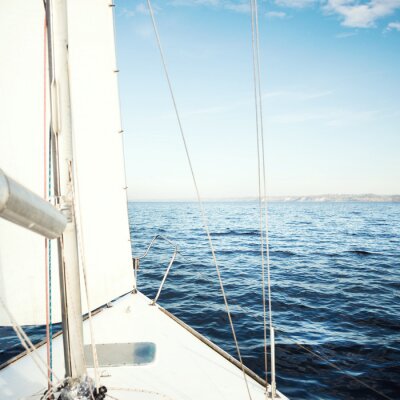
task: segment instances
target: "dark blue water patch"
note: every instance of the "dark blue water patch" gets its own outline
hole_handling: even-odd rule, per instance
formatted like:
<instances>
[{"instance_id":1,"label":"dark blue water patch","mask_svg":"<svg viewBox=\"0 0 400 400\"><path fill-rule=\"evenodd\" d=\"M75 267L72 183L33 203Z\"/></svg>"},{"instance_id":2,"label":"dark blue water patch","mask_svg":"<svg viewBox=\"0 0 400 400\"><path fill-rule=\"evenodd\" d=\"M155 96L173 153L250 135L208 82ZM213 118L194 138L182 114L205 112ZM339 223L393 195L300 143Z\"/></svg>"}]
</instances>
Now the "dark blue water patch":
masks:
<instances>
[{"instance_id":1,"label":"dark blue water patch","mask_svg":"<svg viewBox=\"0 0 400 400\"><path fill-rule=\"evenodd\" d=\"M363 250L350 250L345 253L347 253L352 255L363 256L378 256L382 255L382 254L369 251Z\"/></svg>"},{"instance_id":2,"label":"dark blue water patch","mask_svg":"<svg viewBox=\"0 0 400 400\"><path fill-rule=\"evenodd\" d=\"M0 364L4 363L10 359L25 351L24 347L23 347L15 333L12 327L0 327ZM46 326L24 326L24 331L29 337L33 344L37 344L45 338L46 334ZM61 330L61 324L53 324L53 335Z\"/></svg>"},{"instance_id":3,"label":"dark blue water patch","mask_svg":"<svg viewBox=\"0 0 400 400\"><path fill-rule=\"evenodd\" d=\"M270 204L271 273L273 281L273 309L275 325L290 333L288 337L277 331L277 360L278 388L295 399L377 399L379 395L357 384L347 376L290 342L293 338L320 352L328 350L328 358L337 365L344 366L347 374L354 374L394 399L398 396L398 389L400 357L397 349L387 362L387 348L394 345L400 312L396 305L396 292L400 285L399 250L399 234L400 206L391 204L281 204ZM253 369L262 375L262 317L258 226L256 205L251 203L225 203L221 204L207 204L211 233L216 232L215 241L228 296L234 311L234 316L245 359ZM186 275L182 274L171 285L170 298L160 300L162 304L229 352L236 354L224 308L210 306L222 301L217 284L211 284L208 279L194 275L200 271L213 279L217 279L205 247L200 247L195 243L202 233L196 232L196 239L191 233L193 228L177 223L168 227L169 235L177 239L185 253L196 259L196 263L186 265ZM188 309L180 307L173 289L196 293ZM141 280L142 290L152 292L157 284L144 271ZM181 216L186 208L192 208L191 204L168 204L171 212ZM192 312L199 304L207 311L204 315ZM130 211L140 216L142 210L137 209L138 205L132 204ZM133 238L139 246L146 244L139 234ZM391 215L391 227L385 226L386 215ZM158 205L151 204L152 213L157 214ZM175 231L190 234L186 239ZM237 310L235 306L244 307L248 312ZM337 341L348 343L344 348ZM349 358L352 363L351 368L346 364ZM377 364L383 368L380 374ZM229 215L229 223L224 216Z\"/></svg>"},{"instance_id":4,"label":"dark blue water patch","mask_svg":"<svg viewBox=\"0 0 400 400\"><path fill-rule=\"evenodd\" d=\"M287 250L272 250L271 248L271 257L275 257L273 256L280 257L286 257L297 256L301 256L301 255L293 251ZM261 252L257 251L257 255L261 254L259 253Z\"/></svg>"}]
</instances>

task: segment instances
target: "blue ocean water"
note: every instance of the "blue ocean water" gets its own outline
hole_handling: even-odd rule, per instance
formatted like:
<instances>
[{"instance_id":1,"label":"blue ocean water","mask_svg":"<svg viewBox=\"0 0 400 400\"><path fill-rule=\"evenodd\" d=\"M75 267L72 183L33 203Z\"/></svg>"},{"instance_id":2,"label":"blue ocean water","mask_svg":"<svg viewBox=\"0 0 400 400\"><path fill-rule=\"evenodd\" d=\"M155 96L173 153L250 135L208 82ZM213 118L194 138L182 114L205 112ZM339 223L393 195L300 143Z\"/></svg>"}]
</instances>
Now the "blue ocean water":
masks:
<instances>
[{"instance_id":1,"label":"blue ocean water","mask_svg":"<svg viewBox=\"0 0 400 400\"><path fill-rule=\"evenodd\" d=\"M394 400L400 397L400 203L290 203L270 203L269 214L273 321L276 328L276 364L278 389L293 399L385 399L379 392ZM155 235L160 234L178 244L184 257L178 257L173 265L158 302L234 356L236 353L207 239L200 221L197 203L130 203L129 209L133 254L140 255ZM263 376L263 338L261 272L258 209L258 202L210 202L205 205L221 271L244 361L254 371ZM154 297L173 251L169 244L159 241L141 263L138 279L138 288L150 297ZM358 378L378 392L367 388L350 377Z\"/></svg>"},{"instance_id":2,"label":"blue ocean water","mask_svg":"<svg viewBox=\"0 0 400 400\"><path fill-rule=\"evenodd\" d=\"M270 203L269 208L273 319L276 330L276 364L278 389L292 399L385 399L379 392L391 399L400 399L400 203ZM194 203L139 202L129 204L129 212L133 254L137 256L143 253L154 236L160 234L179 245L181 253L175 261L159 298L160 304L234 356L235 349L207 239L200 221L198 205ZM258 202L207 202L205 206L220 268L245 364L263 377L263 339L260 248L259 241ZM138 278L138 288L150 297L154 297L173 253L173 247L160 239L141 262ZM2 328L0 332L0 363L20 351L11 330ZM44 329L35 327L27 330L36 341L43 337ZM352 378L359 379L377 391L364 387Z\"/></svg>"}]
</instances>

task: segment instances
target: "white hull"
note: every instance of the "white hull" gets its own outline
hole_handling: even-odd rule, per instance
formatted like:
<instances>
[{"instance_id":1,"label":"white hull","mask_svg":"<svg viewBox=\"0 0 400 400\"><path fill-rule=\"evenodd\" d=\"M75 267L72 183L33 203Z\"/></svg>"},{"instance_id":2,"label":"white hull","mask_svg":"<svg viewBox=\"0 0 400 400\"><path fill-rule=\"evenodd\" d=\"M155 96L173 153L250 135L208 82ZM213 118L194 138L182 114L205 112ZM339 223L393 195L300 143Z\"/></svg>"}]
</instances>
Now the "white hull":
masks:
<instances>
[{"instance_id":1,"label":"white hull","mask_svg":"<svg viewBox=\"0 0 400 400\"><path fill-rule=\"evenodd\" d=\"M242 370L227 359L228 355L216 347L212 348L201 336L189 330L172 318L159 307L150 305L150 300L141 293L129 294L114 302L112 307L104 309L93 317L94 334L97 344L128 344L144 342L153 342L156 347L154 362L143 365L126 365L100 366L100 383L108 388L108 394L117 399L153 399L232 400L249 398L245 384ZM46 381L38 370L31 357L23 356L0 371L0 391L2 400L28 399L39 399L47 386ZM62 335L53 340L53 370L60 379L64 376L64 367L62 343ZM247 375L250 392L253 400L266 399L264 387L252 377ZM115 355L111 352L114 364L116 359L120 358L122 363L129 363L131 359L130 354ZM90 344L89 322L85 320L84 327L85 344ZM45 359L46 349L44 345L38 349L38 353ZM287 399L282 394L277 393L276 399ZM94 370L88 367L88 372L94 379Z\"/></svg>"}]
</instances>

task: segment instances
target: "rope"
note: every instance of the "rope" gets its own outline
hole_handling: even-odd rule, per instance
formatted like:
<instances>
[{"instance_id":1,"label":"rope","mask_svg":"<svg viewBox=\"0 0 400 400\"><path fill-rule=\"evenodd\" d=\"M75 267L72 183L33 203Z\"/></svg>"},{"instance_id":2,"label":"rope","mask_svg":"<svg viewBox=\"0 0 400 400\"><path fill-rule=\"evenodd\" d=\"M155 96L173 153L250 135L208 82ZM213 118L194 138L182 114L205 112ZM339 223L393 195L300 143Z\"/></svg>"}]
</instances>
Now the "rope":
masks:
<instances>
[{"instance_id":1,"label":"rope","mask_svg":"<svg viewBox=\"0 0 400 400\"><path fill-rule=\"evenodd\" d=\"M258 17L258 13L257 0L254 0L255 6L256 39L257 49L257 62L258 88L258 93L260 109L260 126L262 155L263 173L264 202L265 222L265 235L266 249L267 269L268 297L269 309L269 321L271 331L272 329L272 308L271 289L270 266L270 259L269 236L269 223L268 219L267 198L266 187L267 189L266 180L266 172L265 153L264 138L263 115L263 107L261 89L261 83L259 47L259 38Z\"/></svg>"},{"instance_id":2,"label":"rope","mask_svg":"<svg viewBox=\"0 0 400 400\"><path fill-rule=\"evenodd\" d=\"M46 68L47 60L47 27L46 14L44 17L43 40L43 147L44 145L43 154L43 196L45 200L47 196L47 72ZM45 262L45 294L46 316L46 350L48 366L50 367L51 363L50 334L49 297L49 272L48 253L49 241L46 237L44 240L45 246L44 252ZM52 377L49 368L48 371L49 375L48 378L51 383Z\"/></svg>"},{"instance_id":3,"label":"rope","mask_svg":"<svg viewBox=\"0 0 400 400\"><path fill-rule=\"evenodd\" d=\"M376 389L350 374L326 358L316 353L310 349L292 339L286 331L281 328L278 328L275 330L282 334L294 344L308 352L312 355L327 363L329 365L339 371L344 375L353 380L357 382L363 386L373 391L377 394L388 400L394 400L385 394L380 392ZM246 307L244 307L234 301L230 301L231 305L235 306L247 315L250 314L256 319L260 321L264 321L262 317L261 319L258 313ZM201 278L213 284L215 283L210 277L200 272L195 272L195 275L199 278ZM196 263L194 260L185 255L180 250L179 254L182 258L184 260L189 263ZM171 241L164 237L165 240L172 244L174 244ZM148 253L149 247L144 255L140 256L143 257ZM152 244L158 235L152 240ZM112 395L108 397L113 398ZM113 388L116 390L118 388Z\"/></svg>"},{"instance_id":4,"label":"rope","mask_svg":"<svg viewBox=\"0 0 400 400\"><path fill-rule=\"evenodd\" d=\"M52 199L52 178L51 153L52 139L51 130L47 128L47 32L47 19L45 11L44 24L44 122L43 120L44 128L44 142L46 139L46 133L48 129L48 144L47 148L48 158L47 181L47 195L48 199ZM46 323L48 314L48 329L46 329L47 341L49 343L48 347L49 353L49 362L50 370L52 370L53 363L52 352L53 329L52 322L52 269L52 241L45 239L48 246L48 253L47 257L48 271L46 279L47 281L47 292L48 304L46 308ZM52 373L50 373L50 382L53 378Z\"/></svg>"},{"instance_id":5,"label":"rope","mask_svg":"<svg viewBox=\"0 0 400 400\"><path fill-rule=\"evenodd\" d=\"M264 348L264 360L266 383L267 384L268 369L267 358L267 328L266 305L265 282L264 236L263 218L265 218L265 247L267 270L268 302L270 336L273 328L272 321L272 308L270 267L268 216L266 189L266 177L265 154L264 137L263 114L261 87L260 60L259 41L258 10L257 0L250 0L251 10L252 45L253 53L253 75L256 125L257 145L258 177L259 210L260 222L260 240L261 252L262 274L262 292L263 314ZM261 164L260 159L262 162L262 183L261 180ZM272 391L272 397L274 397L274 391ZM260 148L260 141L261 143L261 151Z\"/></svg>"},{"instance_id":6,"label":"rope","mask_svg":"<svg viewBox=\"0 0 400 400\"><path fill-rule=\"evenodd\" d=\"M202 221L208 240L219 281L220 287L229 321L236 349L241 366L249 398L252 399L249 386L244 368L241 354L228 303L224 287L213 244L203 204L200 194L190 156L189 151L179 113L167 67L156 23L152 6L150 0L147 0L148 7L152 22L163 67L165 75L168 85L179 128L185 151L191 174L197 197Z\"/></svg>"},{"instance_id":7,"label":"rope","mask_svg":"<svg viewBox=\"0 0 400 400\"><path fill-rule=\"evenodd\" d=\"M50 239L48 242L48 282L49 304L49 328L50 344L49 348L50 352L50 368L52 371L53 365L53 335L52 312L52 242ZM50 199L52 195L51 185L52 185L51 173L52 175L51 162L51 132L49 132L49 151L48 158L49 156L48 179L48 195ZM52 382L52 374L50 374L50 379Z\"/></svg>"},{"instance_id":8,"label":"rope","mask_svg":"<svg viewBox=\"0 0 400 400\"><path fill-rule=\"evenodd\" d=\"M296 345L309 353L314 356L325 362L333 368L339 371L344 375L379 395L388 400L394 400L363 381L350 374L338 366L334 363L328 360L328 358L320 355L308 348L292 339L286 331L281 328L278 328L275 330L282 334L289 340ZM246 314L250 314L254 316L258 320L262 321L262 318L259 317L258 313L233 301L230 302L241 310ZM208 277L200 272L196 272L197 276L206 280L211 283L215 283ZM185 256L184 259L190 261Z\"/></svg>"},{"instance_id":9,"label":"rope","mask_svg":"<svg viewBox=\"0 0 400 400\"><path fill-rule=\"evenodd\" d=\"M76 310L76 304L72 297L70 298L69 299L69 303L68 308ZM75 324L77 325L78 318L82 318L81 317L78 312L74 312L73 311L72 316L75 320ZM64 275L65 280L65 284L66 286L70 285L70 282L68 278L68 274ZM80 350L80 355L84 360L84 351L83 347L80 347L79 352ZM64 254L64 247L63 240L60 240L61 248L61 253ZM97 369L95 369L95 385L97 388ZM90 394L92 400L95 400L94 397L93 391L91 389ZM72 174L71 165L70 161L69 164L69 173ZM73 215L75 215L74 205L73 207ZM97 357L96 360L94 358L94 364L97 360ZM66 332L62 333L66 335ZM92 334L92 329L91 332Z\"/></svg>"},{"instance_id":10,"label":"rope","mask_svg":"<svg viewBox=\"0 0 400 400\"><path fill-rule=\"evenodd\" d=\"M95 387L98 389L100 386L100 382L99 365L94 335L94 330L93 326L89 292L88 285L88 277L86 265L86 261L84 251L84 239L82 229L81 213L74 211L76 226L77 237L78 245L78 250L80 262L82 269L84 281L85 293L87 303L89 324L91 341L92 354L93 362L95 373ZM80 198L76 197L75 186L76 186L79 192L79 181L71 178L72 186L72 196L79 208L79 199ZM70 164L70 173L72 177L72 167ZM76 173L77 167L75 162L75 171Z\"/></svg>"},{"instance_id":11,"label":"rope","mask_svg":"<svg viewBox=\"0 0 400 400\"><path fill-rule=\"evenodd\" d=\"M48 391L52 391L56 387L53 383L49 378L50 374L54 375L58 384L60 381L54 372L50 368L48 364L37 354L37 350L29 338L21 327L17 322L9 310L2 298L0 296L0 304L3 308L7 315L12 325L13 329L21 343L27 353L32 359L35 364L39 370L45 378L48 384Z\"/></svg>"}]
</instances>

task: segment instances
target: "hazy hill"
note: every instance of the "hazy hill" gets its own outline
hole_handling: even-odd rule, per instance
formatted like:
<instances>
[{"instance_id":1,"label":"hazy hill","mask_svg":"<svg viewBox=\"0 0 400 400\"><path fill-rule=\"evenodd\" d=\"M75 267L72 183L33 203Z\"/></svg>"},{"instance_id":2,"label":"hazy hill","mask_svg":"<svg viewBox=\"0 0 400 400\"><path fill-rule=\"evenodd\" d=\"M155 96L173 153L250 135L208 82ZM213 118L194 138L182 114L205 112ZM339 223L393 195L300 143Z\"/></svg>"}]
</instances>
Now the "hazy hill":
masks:
<instances>
[{"instance_id":1,"label":"hazy hill","mask_svg":"<svg viewBox=\"0 0 400 400\"><path fill-rule=\"evenodd\" d=\"M365 194L358 195L342 194L322 194L324 195L300 196L272 196L268 199L271 201L280 201L303 202L400 202L400 195L387 195Z\"/></svg>"}]
</instances>

